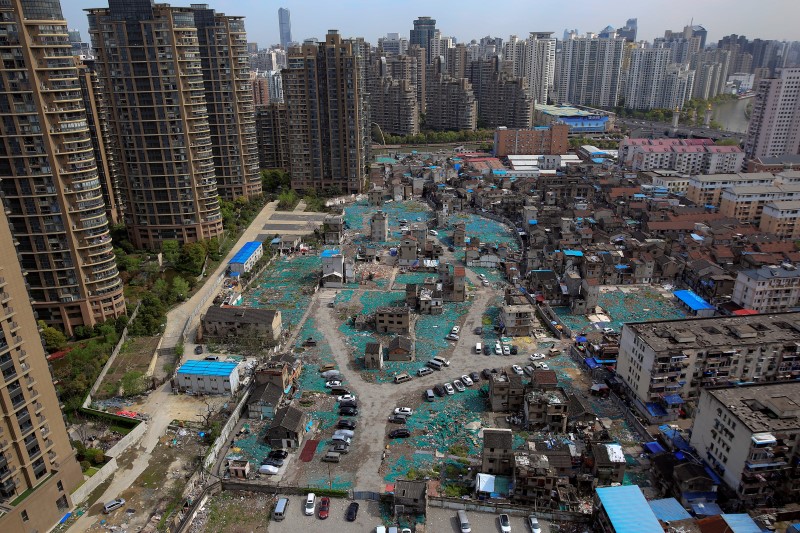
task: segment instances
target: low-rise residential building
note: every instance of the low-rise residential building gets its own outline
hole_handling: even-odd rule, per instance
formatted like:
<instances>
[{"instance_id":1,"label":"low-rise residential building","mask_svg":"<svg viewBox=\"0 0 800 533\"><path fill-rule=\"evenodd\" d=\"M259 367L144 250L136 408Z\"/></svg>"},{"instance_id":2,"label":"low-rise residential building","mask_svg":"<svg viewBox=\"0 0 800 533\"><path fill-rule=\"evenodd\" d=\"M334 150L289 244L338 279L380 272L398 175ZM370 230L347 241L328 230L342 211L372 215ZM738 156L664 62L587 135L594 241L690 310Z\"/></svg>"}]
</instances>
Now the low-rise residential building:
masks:
<instances>
[{"instance_id":1,"label":"low-rise residential building","mask_svg":"<svg viewBox=\"0 0 800 533\"><path fill-rule=\"evenodd\" d=\"M338 215L326 215L324 219L321 231L323 236L324 243L327 244L338 245L342 243L344 236L344 220L342 216Z\"/></svg>"},{"instance_id":2,"label":"low-rise residential building","mask_svg":"<svg viewBox=\"0 0 800 533\"><path fill-rule=\"evenodd\" d=\"M242 274L250 271L263 255L263 247L261 242L253 241L245 244L234 256L229 263L229 269L231 273Z\"/></svg>"},{"instance_id":3,"label":"low-rise residential building","mask_svg":"<svg viewBox=\"0 0 800 533\"><path fill-rule=\"evenodd\" d=\"M267 444L274 448L288 449L295 448L299 448L303 442L305 435L311 427L310 419L308 415L301 410L293 406L289 405L278 410L266 432L264 438Z\"/></svg>"},{"instance_id":4,"label":"low-rise residential building","mask_svg":"<svg viewBox=\"0 0 800 533\"><path fill-rule=\"evenodd\" d=\"M419 242L413 235L406 235L402 239L398 248L398 255L397 264L402 267L415 266L419 264Z\"/></svg>"},{"instance_id":5,"label":"low-rise residential building","mask_svg":"<svg viewBox=\"0 0 800 533\"><path fill-rule=\"evenodd\" d=\"M262 383L254 386L247 401L247 411L249 419L258 419L260 420L272 418L275 414L283 398L284 392L280 386L272 382Z\"/></svg>"},{"instance_id":6,"label":"low-rise residential building","mask_svg":"<svg viewBox=\"0 0 800 533\"><path fill-rule=\"evenodd\" d=\"M383 367L383 345L379 342L370 342L365 345L364 357L365 359L364 364L366 369L372 369L381 370Z\"/></svg>"},{"instance_id":7,"label":"low-rise residential building","mask_svg":"<svg viewBox=\"0 0 800 533\"><path fill-rule=\"evenodd\" d=\"M272 309L253 308L237 306L233 307L222 307L212 306L206 312L202 319L202 340L224 343L229 342L240 342L244 339L254 341L263 346L276 344L279 340L282 330L282 319L280 310Z\"/></svg>"},{"instance_id":8,"label":"low-rise residential building","mask_svg":"<svg viewBox=\"0 0 800 533\"><path fill-rule=\"evenodd\" d=\"M189 360L180 367L176 374L176 382L178 390L198 394L212 394L233 395L239 388L239 380L238 363L232 362L195 360Z\"/></svg>"},{"instance_id":9,"label":"low-rise residential building","mask_svg":"<svg viewBox=\"0 0 800 533\"><path fill-rule=\"evenodd\" d=\"M738 272L731 300L743 308L757 311L761 313L771 313L796 310L800 299L800 271L792 264L786 263L780 266L772 265Z\"/></svg>"},{"instance_id":10,"label":"low-rise residential building","mask_svg":"<svg viewBox=\"0 0 800 533\"><path fill-rule=\"evenodd\" d=\"M395 514L401 514L420 515L426 512L427 481L421 480L411 481L413 480L398 479L395 483L393 495L394 507Z\"/></svg>"},{"instance_id":11,"label":"low-rise residential building","mask_svg":"<svg viewBox=\"0 0 800 533\"><path fill-rule=\"evenodd\" d=\"M525 426L531 428L544 428L548 431L559 433L566 432L568 417L568 399L562 390L550 390L546 391L537 389L527 392L524 397L523 408Z\"/></svg>"},{"instance_id":12,"label":"low-rise residential building","mask_svg":"<svg viewBox=\"0 0 800 533\"><path fill-rule=\"evenodd\" d=\"M406 362L414 359L414 347L413 342L410 337L399 335L391 340L388 347L386 359L389 361L399 361Z\"/></svg>"},{"instance_id":13,"label":"low-rise residential building","mask_svg":"<svg viewBox=\"0 0 800 533\"><path fill-rule=\"evenodd\" d=\"M614 443L594 443L591 448L593 459L592 473L597 480L598 485L610 485L613 483L622 483L624 476L626 464L626 460L621 445Z\"/></svg>"},{"instance_id":14,"label":"low-rise residential building","mask_svg":"<svg viewBox=\"0 0 800 533\"><path fill-rule=\"evenodd\" d=\"M691 436L691 444L732 490L745 508L767 504L774 506L797 501L800 496L800 473L797 469L800 453L800 382L785 382L781 383L749 385L732 388L705 389L701 391Z\"/></svg>"},{"instance_id":15,"label":"low-rise residential building","mask_svg":"<svg viewBox=\"0 0 800 533\"><path fill-rule=\"evenodd\" d=\"M645 498L640 488L636 485L625 485L621 486L601 487L596 489L594 501L594 531L601 533L626 533L632 531L639 533L663 533L664 529Z\"/></svg>"},{"instance_id":16,"label":"low-rise residential building","mask_svg":"<svg viewBox=\"0 0 800 533\"><path fill-rule=\"evenodd\" d=\"M525 389L521 377L515 374L504 373L493 374L489 382L489 399L492 412L510 412L515 413L521 410L523 405Z\"/></svg>"},{"instance_id":17,"label":"low-rise residential building","mask_svg":"<svg viewBox=\"0 0 800 533\"><path fill-rule=\"evenodd\" d=\"M800 313L777 313L765 315L736 316L626 323L622 329L617 367L617 371L635 407L652 423L675 420L683 410L691 415L702 387L793 379L800 377Z\"/></svg>"},{"instance_id":18,"label":"low-rise residential building","mask_svg":"<svg viewBox=\"0 0 800 533\"><path fill-rule=\"evenodd\" d=\"M725 188L738 187L746 188L756 186L772 186L775 181L775 176L767 172L756 172L752 173L694 175L689 178L686 197L697 205L709 205L719 208L722 192Z\"/></svg>"},{"instance_id":19,"label":"low-rise residential building","mask_svg":"<svg viewBox=\"0 0 800 533\"><path fill-rule=\"evenodd\" d=\"M569 147L568 136L570 127L566 124L557 122L547 126L541 126L530 129L509 129L502 126L496 130L494 136L494 156L503 157L510 155L562 155L567 153Z\"/></svg>"},{"instance_id":20,"label":"low-rise residential building","mask_svg":"<svg viewBox=\"0 0 800 533\"><path fill-rule=\"evenodd\" d=\"M551 467L548 456L544 454L525 451L513 453L514 463L512 480L513 492L513 500L520 503L534 504L550 500L553 492L560 478Z\"/></svg>"},{"instance_id":21,"label":"low-rise residential building","mask_svg":"<svg viewBox=\"0 0 800 533\"><path fill-rule=\"evenodd\" d=\"M790 239L795 240L800 239L800 200L777 200L766 203L763 207L759 227L760 231L764 233L771 233L782 239Z\"/></svg>"},{"instance_id":22,"label":"low-rise residential building","mask_svg":"<svg viewBox=\"0 0 800 533\"><path fill-rule=\"evenodd\" d=\"M765 206L770 202L800 200L800 185L796 184L785 185L733 187L723 189L720 200L719 210L721 214L738 220L742 222L749 222L756 226L760 226L761 216Z\"/></svg>"},{"instance_id":23,"label":"low-rise residential building","mask_svg":"<svg viewBox=\"0 0 800 533\"><path fill-rule=\"evenodd\" d=\"M481 457L481 472L486 474L505 475L511 474L513 470L513 433L511 429L499 428L484 428L483 433L483 445Z\"/></svg>"},{"instance_id":24,"label":"low-rise residential building","mask_svg":"<svg viewBox=\"0 0 800 533\"><path fill-rule=\"evenodd\" d=\"M388 214L380 210L370 216L370 237L372 241L383 242L387 241L389 232L388 227Z\"/></svg>"},{"instance_id":25,"label":"low-rise residential building","mask_svg":"<svg viewBox=\"0 0 800 533\"><path fill-rule=\"evenodd\" d=\"M537 322L534 306L528 303L516 303L512 304L504 304L501 308L501 313L500 318L504 329L504 333L509 336L532 336Z\"/></svg>"},{"instance_id":26,"label":"low-rise residential building","mask_svg":"<svg viewBox=\"0 0 800 533\"><path fill-rule=\"evenodd\" d=\"M376 309L375 314L375 327L377 332L382 333L393 333L401 335L407 335L410 331L411 314L409 307L392 307L384 306Z\"/></svg>"},{"instance_id":27,"label":"low-rise residential building","mask_svg":"<svg viewBox=\"0 0 800 533\"><path fill-rule=\"evenodd\" d=\"M321 282L324 287L342 287L348 281L344 255L338 250L323 250L321 254L322 267Z\"/></svg>"}]
</instances>

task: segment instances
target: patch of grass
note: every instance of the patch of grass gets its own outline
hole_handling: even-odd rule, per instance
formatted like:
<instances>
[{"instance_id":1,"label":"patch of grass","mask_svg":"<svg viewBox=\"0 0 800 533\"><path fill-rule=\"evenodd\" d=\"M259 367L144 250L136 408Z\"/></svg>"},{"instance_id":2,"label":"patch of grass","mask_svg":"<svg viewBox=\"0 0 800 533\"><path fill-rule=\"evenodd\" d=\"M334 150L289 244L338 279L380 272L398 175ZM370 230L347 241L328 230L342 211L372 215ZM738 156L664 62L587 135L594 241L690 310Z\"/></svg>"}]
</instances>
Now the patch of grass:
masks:
<instances>
[{"instance_id":1,"label":"patch of grass","mask_svg":"<svg viewBox=\"0 0 800 533\"><path fill-rule=\"evenodd\" d=\"M98 485L88 496L86 500L88 503L90 505L97 501L108 488L113 480L113 476L110 476L109 478Z\"/></svg>"},{"instance_id":2,"label":"patch of grass","mask_svg":"<svg viewBox=\"0 0 800 533\"><path fill-rule=\"evenodd\" d=\"M453 455L460 457L465 458L469 455L469 450L466 446L462 445L453 445L448 448L448 452Z\"/></svg>"}]
</instances>

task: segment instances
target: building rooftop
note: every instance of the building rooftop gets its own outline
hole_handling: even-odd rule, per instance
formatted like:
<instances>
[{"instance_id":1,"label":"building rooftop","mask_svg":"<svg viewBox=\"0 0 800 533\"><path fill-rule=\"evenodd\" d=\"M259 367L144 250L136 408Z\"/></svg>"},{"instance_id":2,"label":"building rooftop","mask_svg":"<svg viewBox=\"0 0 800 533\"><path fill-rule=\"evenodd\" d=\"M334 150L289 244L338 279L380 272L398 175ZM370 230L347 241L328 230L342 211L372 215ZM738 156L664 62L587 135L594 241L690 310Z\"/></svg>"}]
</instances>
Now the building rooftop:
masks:
<instances>
[{"instance_id":1,"label":"building rooftop","mask_svg":"<svg viewBox=\"0 0 800 533\"><path fill-rule=\"evenodd\" d=\"M640 336L643 342L657 352L669 351L678 353L683 350L703 348L724 350L739 346L762 345L766 342L800 342L800 313L790 312L745 316L719 317L633 322L625 323L623 331L629 329Z\"/></svg>"},{"instance_id":2,"label":"building rooftop","mask_svg":"<svg viewBox=\"0 0 800 533\"><path fill-rule=\"evenodd\" d=\"M245 263L258 249L262 247L262 243L257 241L253 241L245 243L242 247L234 256L229 263Z\"/></svg>"},{"instance_id":3,"label":"building rooftop","mask_svg":"<svg viewBox=\"0 0 800 533\"><path fill-rule=\"evenodd\" d=\"M597 116L599 112L592 112L583 110L570 106L549 105L543 104L535 104L535 110L547 114L562 117L580 118L581 117Z\"/></svg>"},{"instance_id":4,"label":"building rooftop","mask_svg":"<svg viewBox=\"0 0 800 533\"><path fill-rule=\"evenodd\" d=\"M729 409L733 415L752 432L757 433L784 432L789 430L800 431L800 382L792 382L774 383L763 385L750 385L731 388L709 389L705 391ZM757 438L766 438L764 435Z\"/></svg>"},{"instance_id":5,"label":"building rooftop","mask_svg":"<svg viewBox=\"0 0 800 533\"><path fill-rule=\"evenodd\" d=\"M272 309L267 309L244 307L221 307L213 306L209 308L204 316L204 321L213 322L233 322L239 324L272 324L276 316L280 311Z\"/></svg>"},{"instance_id":6,"label":"building rooftop","mask_svg":"<svg viewBox=\"0 0 800 533\"><path fill-rule=\"evenodd\" d=\"M757 269L745 270L739 273L756 281L766 281L774 278L781 279L792 279L800 277L800 271L793 265L787 265L787 267L769 266L763 266Z\"/></svg>"},{"instance_id":7,"label":"building rooftop","mask_svg":"<svg viewBox=\"0 0 800 533\"><path fill-rule=\"evenodd\" d=\"M239 364L235 362L209 361L203 360L189 360L178 369L178 374L186 374L210 376L229 376Z\"/></svg>"},{"instance_id":8,"label":"building rooftop","mask_svg":"<svg viewBox=\"0 0 800 533\"><path fill-rule=\"evenodd\" d=\"M616 533L663 533L664 530L643 495L640 488L634 484L629 486L601 487L596 489L596 493Z\"/></svg>"},{"instance_id":9,"label":"building rooftop","mask_svg":"<svg viewBox=\"0 0 800 533\"><path fill-rule=\"evenodd\" d=\"M649 504L655 515L658 519L666 522L670 522L680 520L689 519L692 517L675 498L664 498L657 500L651 500Z\"/></svg>"},{"instance_id":10,"label":"building rooftop","mask_svg":"<svg viewBox=\"0 0 800 533\"><path fill-rule=\"evenodd\" d=\"M725 182L761 180L771 183L776 179L773 174L766 172L757 172L755 173L720 174L697 175L691 177L691 179L702 183Z\"/></svg>"}]
</instances>

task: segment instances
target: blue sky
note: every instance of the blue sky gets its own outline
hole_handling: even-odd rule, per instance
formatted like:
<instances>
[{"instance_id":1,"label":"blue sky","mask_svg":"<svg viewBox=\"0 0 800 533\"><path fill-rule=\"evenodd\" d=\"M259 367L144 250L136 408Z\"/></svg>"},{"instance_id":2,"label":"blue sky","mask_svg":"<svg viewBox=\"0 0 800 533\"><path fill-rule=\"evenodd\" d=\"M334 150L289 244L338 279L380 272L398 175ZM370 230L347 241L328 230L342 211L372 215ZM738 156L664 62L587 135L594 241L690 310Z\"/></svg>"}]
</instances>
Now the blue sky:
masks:
<instances>
[{"instance_id":1,"label":"blue sky","mask_svg":"<svg viewBox=\"0 0 800 533\"><path fill-rule=\"evenodd\" d=\"M797 24L800 8L797 0L640 0L636 2L625 0L507 0L500 2L465 0L397 0L390 2L374 0L205 0L212 9L231 15L245 15L248 40L258 42L261 48L278 42L277 9L285 6L291 10L293 40L300 41L308 37L323 38L328 29L339 29L344 36L363 36L373 44L388 32L397 32L407 38L414 19L419 16L432 16L444 35L454 36L462 43L488 35L505 38L512 34L524 37L531 31L552 31L559 39L566 28L597 32L608 25L619 27L629 18L638 18L639 38L649 40L662 35L665 29L679 30L693 19L695 24L703 24L708 31L708 43L714 43L723 36L734 33L750 38L800 40L800 28ZM61 0L64 14L70 26L80 30L88 41L85 7L107 7L107 0ZM167 1L174 6L187 6L204 0Z\"/></svg>"}]
</instances>

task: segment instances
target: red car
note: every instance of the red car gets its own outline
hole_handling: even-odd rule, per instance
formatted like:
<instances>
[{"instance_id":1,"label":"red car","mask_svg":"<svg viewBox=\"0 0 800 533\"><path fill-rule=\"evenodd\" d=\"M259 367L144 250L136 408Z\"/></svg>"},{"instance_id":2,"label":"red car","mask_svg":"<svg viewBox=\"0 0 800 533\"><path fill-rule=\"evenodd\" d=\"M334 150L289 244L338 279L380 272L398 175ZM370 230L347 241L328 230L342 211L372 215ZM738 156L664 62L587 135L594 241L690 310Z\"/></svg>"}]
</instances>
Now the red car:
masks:
<instances>
[{"instance_id":1,"label":"red car","mask_svg":"<svg viewBox=\"0 0 800 533\"><path fill-rule=\"evenodd\" d=\"M327 519L329 514L330 500L328 497L321 497L320 502L318 513L318 518L322 520Z\"/></svg>"}]
</instances>

